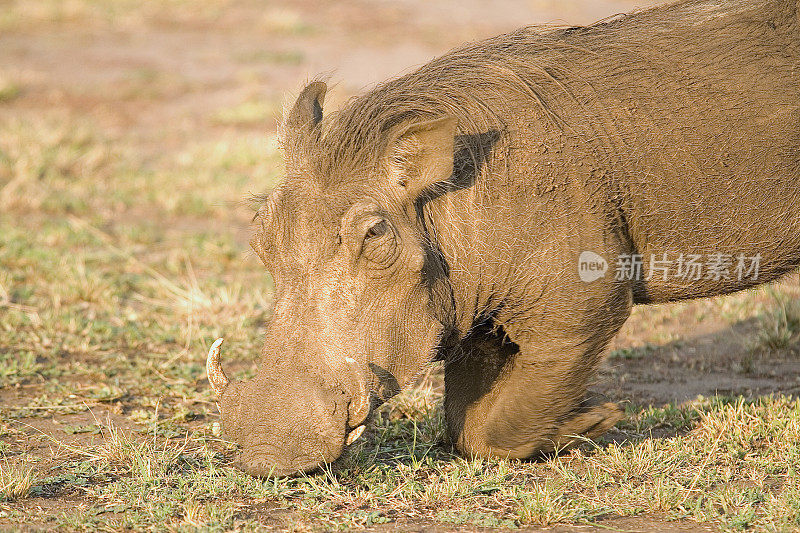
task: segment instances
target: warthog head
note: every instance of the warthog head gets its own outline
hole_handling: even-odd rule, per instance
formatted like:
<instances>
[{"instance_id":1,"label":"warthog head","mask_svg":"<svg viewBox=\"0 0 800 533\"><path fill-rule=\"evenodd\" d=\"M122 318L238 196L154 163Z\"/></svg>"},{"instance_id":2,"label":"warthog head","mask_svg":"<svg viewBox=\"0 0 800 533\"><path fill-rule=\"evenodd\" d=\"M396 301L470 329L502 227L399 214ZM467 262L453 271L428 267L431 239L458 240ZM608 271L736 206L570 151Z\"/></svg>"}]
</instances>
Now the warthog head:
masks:
<instances>
[{"instance_id":1,"label":"warthog head","mask_svg":"<svg viewBox=\"0 0 800 533\"><path fill-rule=\"evenodd\" d=\"M287 165L286 181L267 198L256 216L257 232L251 244L276 281L274 312L268 325L259 372L251 382L229 382L219 365L219 339L208 355L208 376L214 390L219 394L225 436L241 445L240 468L254 475L282 475L311 470L335 459L362 431L372 405L398 392L433 356L445 329L434 300L448 301L453 298L432 254L417 211L420 196L434 184L448 180L452 172L456 119L431 113L385 124L368 116L357 119L357 113L340 114L322 123L322 104L326 88L320 81L305 87L283 125L282 139Z\"/></svg>"}]
</instances>

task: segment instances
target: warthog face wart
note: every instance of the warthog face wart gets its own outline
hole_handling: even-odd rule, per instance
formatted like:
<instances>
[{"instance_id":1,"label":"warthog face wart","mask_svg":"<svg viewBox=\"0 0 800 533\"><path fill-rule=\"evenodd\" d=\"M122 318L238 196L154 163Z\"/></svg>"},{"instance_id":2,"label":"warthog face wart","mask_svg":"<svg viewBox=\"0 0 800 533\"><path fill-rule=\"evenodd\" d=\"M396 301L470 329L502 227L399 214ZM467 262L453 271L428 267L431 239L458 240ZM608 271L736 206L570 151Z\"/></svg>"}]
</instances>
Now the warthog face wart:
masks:
<instances>
[{"instance_id":1,"label":"warthog face wart","mask_svg":"<svg viewBox=\"0 0 800 533\"><path fill-rule=\"evenodd\" d=\"M358 173L351 168L328 169L327 175L320 175L319 154L321 107L326 85L316 81L303 91L285 123L284 142L287 160L287 180L265 200L255 219L258 228L251 244L274 278L276 290L274 313L268 325L259 374L248 383L229 383L218 363L219 342L209 354L209 378L219 395L225 435L241 446L240 468L254 475L287 474L309 470L339 457L346 445L361 433L372 403L392 396L434 353L444 327L431 311L431 284L435 274L427 265L425 243L416 224L414 202L427 184L447 179L451 172L455 121L448 118L411 122L388 132L383 140L386 155Z\"/></svg>"}]
</instances>

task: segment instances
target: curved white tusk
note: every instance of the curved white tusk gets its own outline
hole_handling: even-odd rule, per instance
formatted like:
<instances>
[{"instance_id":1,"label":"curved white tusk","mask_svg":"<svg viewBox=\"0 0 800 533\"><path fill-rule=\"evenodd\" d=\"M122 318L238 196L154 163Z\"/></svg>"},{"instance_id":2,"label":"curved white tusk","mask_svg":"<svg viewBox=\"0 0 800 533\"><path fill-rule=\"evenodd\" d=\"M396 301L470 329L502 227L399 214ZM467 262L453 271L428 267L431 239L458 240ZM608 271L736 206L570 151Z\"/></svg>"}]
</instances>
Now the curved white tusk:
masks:
<instances>
[{"instance_id":1,"label":"curved white tusk","mask_svg":"<svg viewBox=\"0 0 800 533\"><path fill-rule=\"evenodd\" d=\"M365 425L362 425L350 432L348 436L346 441L346 445L350 445L358 439L363 433L365 429Z\"/></svg>"},{"instance_id":2,"label":"curved white tusk","mask_svg":"<svg viewBox=\"0 0 800 533\"><path fill-rule=\"evenodd\" d=\"M367 383L362 374L355 359L349 357L345 357L345 361L349 364L352 370L357 377L358 385L357 398L354 397L349 409L349 416L348 425L353 428L363 425L364 420L368 417L370 410L370 394L368 388Z\"/></svg>"},{"instance_id":3,"label":"curved white tusk","mask_svg":"<svg viewBox=\"0 0 800 533\"><path fill-rule=\"evenodd\" d=\"M218 338L212 345L209 351L207 361L207 376L212 389L217 395L221 395L229 383L229 381L221 366L220 359L220 348L224 338Z\"/></svg>"}]
</instances>

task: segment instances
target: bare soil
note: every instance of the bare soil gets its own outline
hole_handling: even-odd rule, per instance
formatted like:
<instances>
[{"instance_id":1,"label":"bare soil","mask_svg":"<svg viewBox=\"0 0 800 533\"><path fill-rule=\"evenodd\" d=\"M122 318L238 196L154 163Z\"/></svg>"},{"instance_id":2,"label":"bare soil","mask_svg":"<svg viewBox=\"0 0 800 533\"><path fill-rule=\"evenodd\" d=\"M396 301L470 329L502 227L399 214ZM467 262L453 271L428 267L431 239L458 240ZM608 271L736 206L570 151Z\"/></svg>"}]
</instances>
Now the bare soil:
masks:
<instances>
[{"instance_id":1,"label":"bare soil","mask_svg":"<svg viewBox=\"0 0 800 533\"><path fill-rule=\"evenodd\" d=\"M737 295L722 298L637 309L612 344L612 350L634 347L633 357L614 357L615 353L605 361L596 389L619 401L629 401L644 405L682 404L699 396L738 395L749 397L779 393L797 395L800 391L800 359L797 346L790 346L783 350L766 352L754 344L763 326L758 318L725 319L719 308ZM783 281L781 286L791 290L798 287L797 274ZM651 321L653 313L660 317L660 321ZM667 342L658 342L665 338L673 339Z\"/></svg>"}]
</instances>

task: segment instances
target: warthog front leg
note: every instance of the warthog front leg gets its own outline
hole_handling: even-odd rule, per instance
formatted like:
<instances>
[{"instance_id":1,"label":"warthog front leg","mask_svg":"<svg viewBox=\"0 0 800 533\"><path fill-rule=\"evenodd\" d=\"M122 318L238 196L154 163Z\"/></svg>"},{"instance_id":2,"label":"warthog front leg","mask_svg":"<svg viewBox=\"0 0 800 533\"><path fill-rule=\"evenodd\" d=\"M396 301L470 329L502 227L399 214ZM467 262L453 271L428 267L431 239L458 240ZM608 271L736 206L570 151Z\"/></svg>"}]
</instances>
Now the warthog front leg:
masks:
<instances>
[{"instance_id":1,"label":"warthog front leg","mask_svg":"<svg viewBox=\"0 0 800 533\"><path fill-rule=\"evenodd\" d=\"M513 332L496 329L476 332L463 342L459 353L445 363L445 408L450 437L461 452L470 455L522 458L567 447L583 437L593 438L601 435L622 419L622 412L616 404L597 402L586 398L587 381L594 370L602 351L619 326L613 325L587 340L578 336L557 338L553 335L537 346L525 342L523 334L516 338Z\"/></svg>"}]
</instances>

